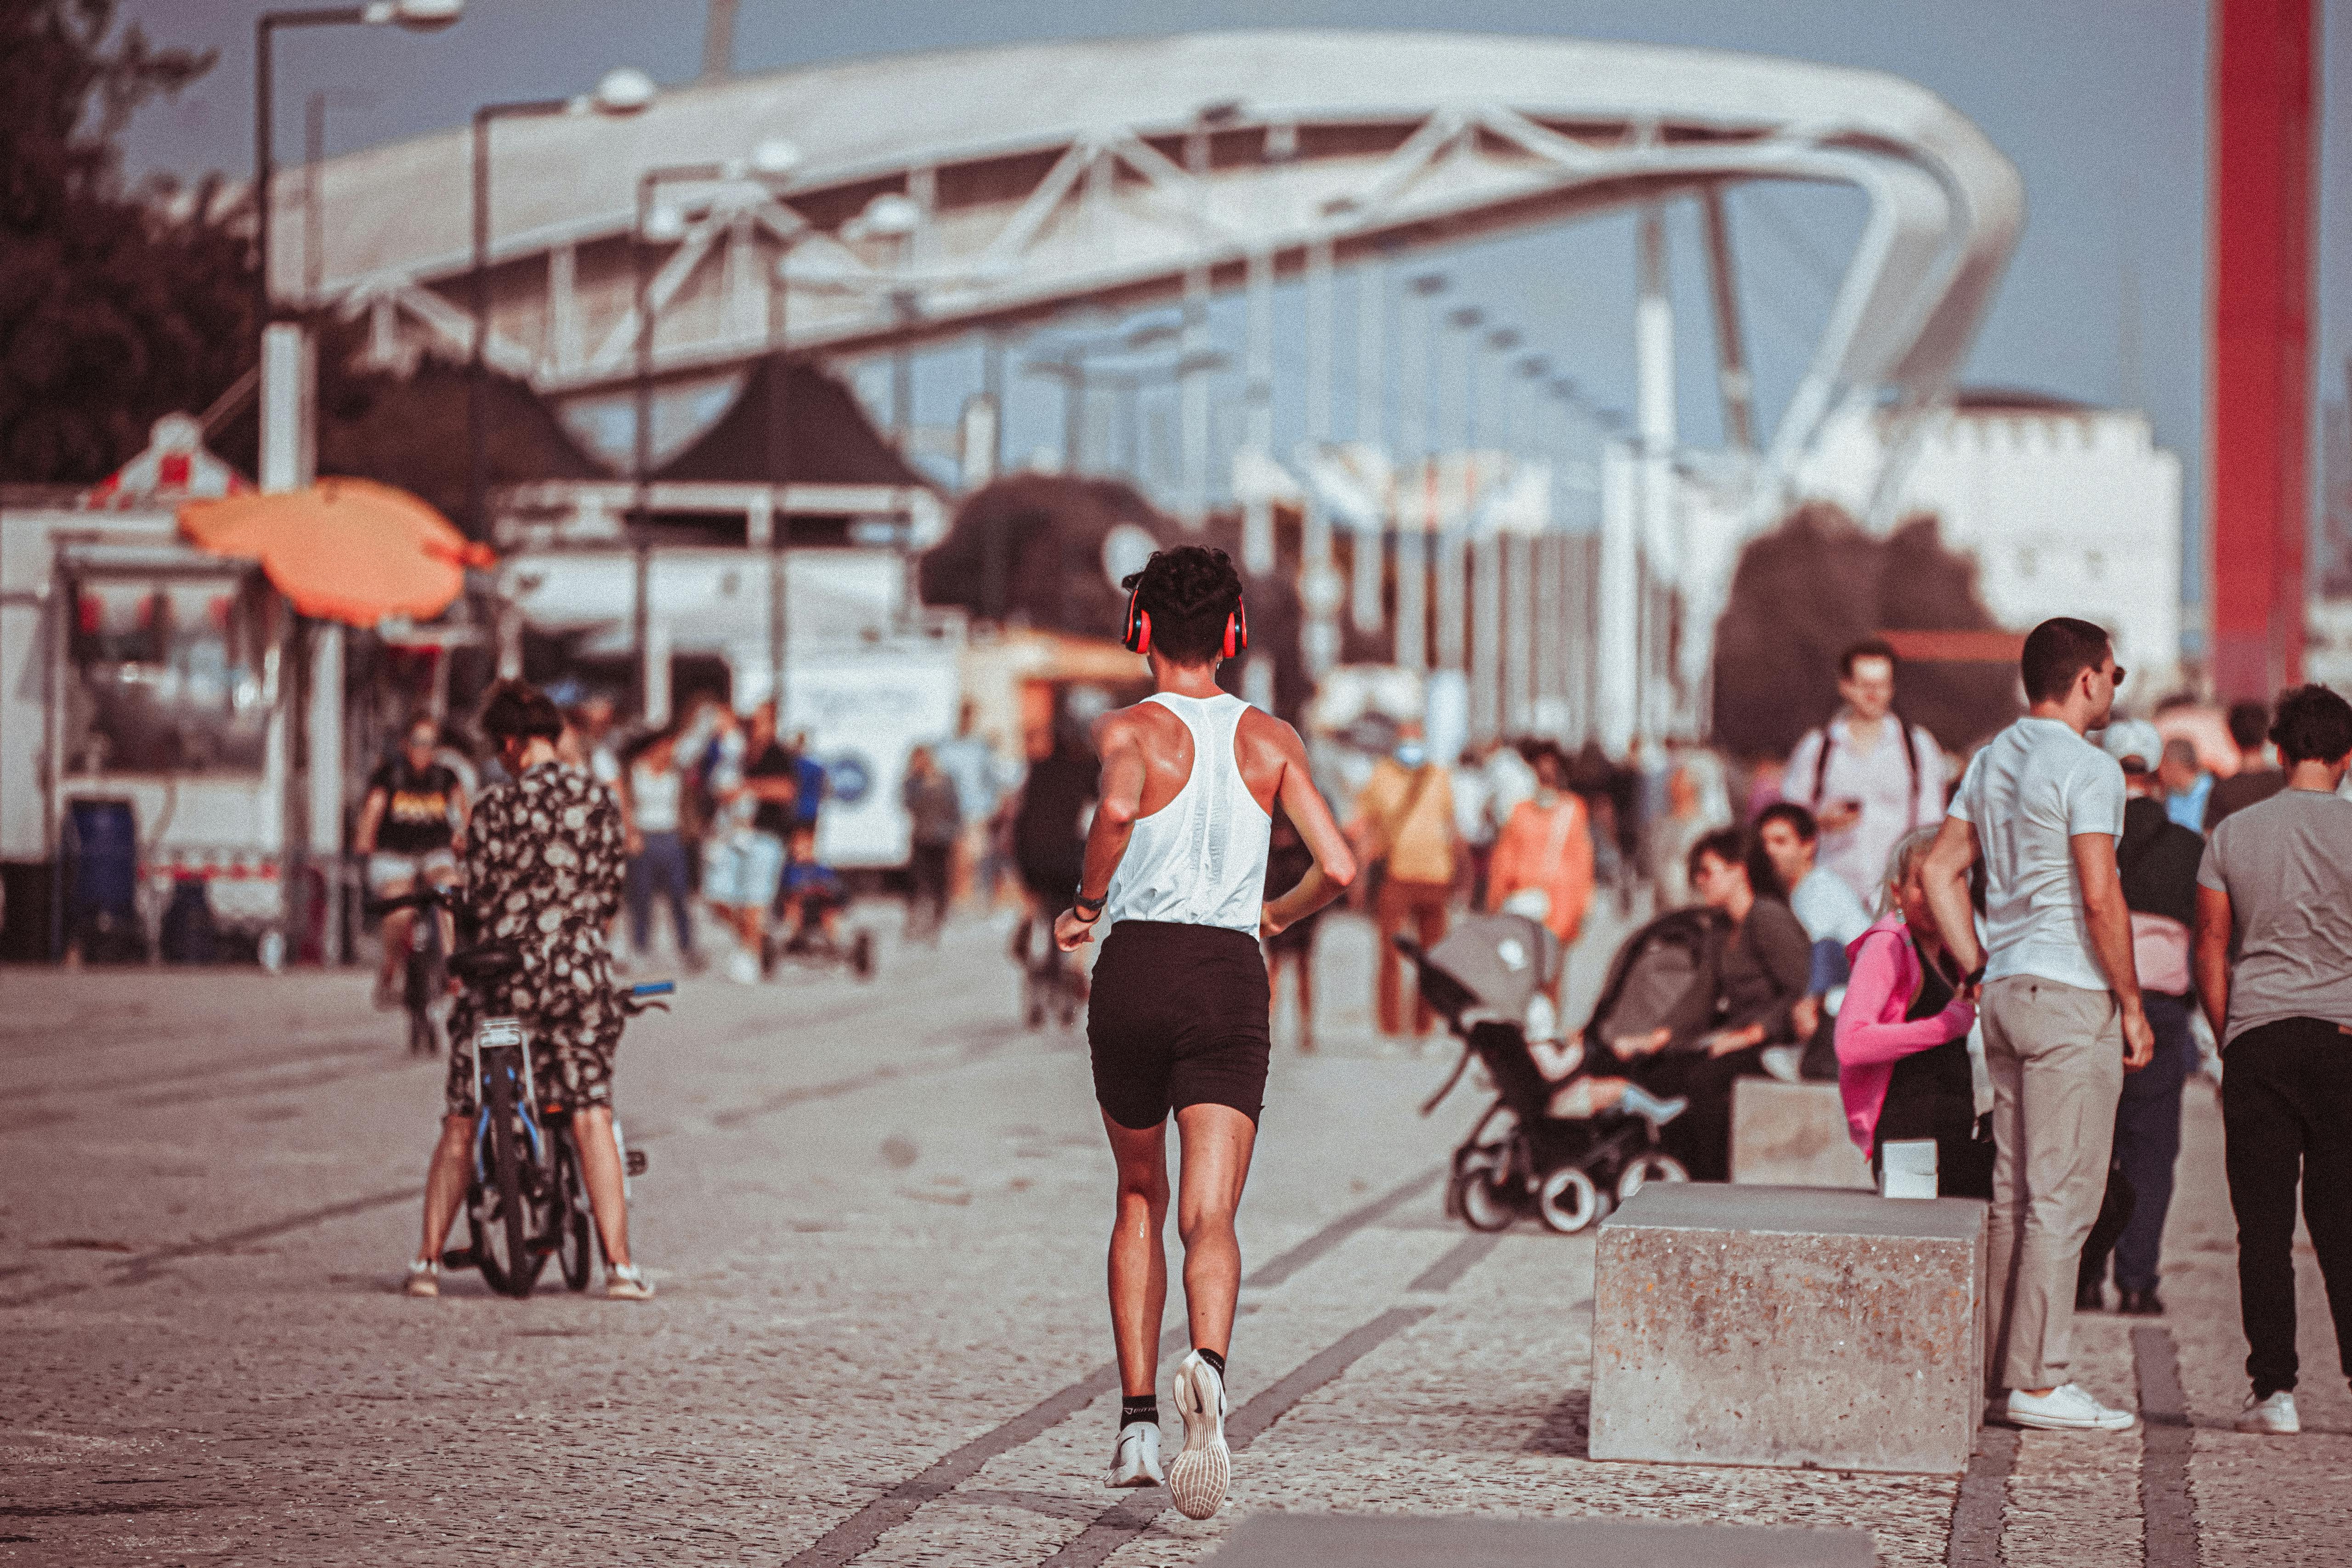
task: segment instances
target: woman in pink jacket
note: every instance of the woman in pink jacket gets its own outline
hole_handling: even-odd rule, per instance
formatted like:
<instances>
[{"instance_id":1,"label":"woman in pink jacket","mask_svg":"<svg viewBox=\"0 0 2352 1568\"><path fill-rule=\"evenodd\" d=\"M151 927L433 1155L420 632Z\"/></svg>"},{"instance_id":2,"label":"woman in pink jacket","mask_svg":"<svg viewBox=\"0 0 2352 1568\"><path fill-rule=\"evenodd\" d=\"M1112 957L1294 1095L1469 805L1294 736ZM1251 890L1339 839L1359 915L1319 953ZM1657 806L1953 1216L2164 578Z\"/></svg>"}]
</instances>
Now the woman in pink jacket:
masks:
<instances>
[{"instance_id":1,"label":"woman in pink jacket","mask_svg":"<svg viewBox=\"0 0 2352 1568\"><path fill-rule=\"evenodd\" d=\"M1942 1195L1991 1198L1992 1145L1978 1138L1971 1068L1966 1042L1976 1015L1972 1000L1961 995L1921 884L1919 870L1937 832L1929 828L1906 836L1891 853L1885 889L1889 911L1847 948L1852 975L1834 1030L1841 1092L1853 1140L1870 1155L1874 1175L1881 1171L1883 1146L1889 1141L1932 1139L1937 1144L1938 1189Z\"/></svg>"}]
</instances>

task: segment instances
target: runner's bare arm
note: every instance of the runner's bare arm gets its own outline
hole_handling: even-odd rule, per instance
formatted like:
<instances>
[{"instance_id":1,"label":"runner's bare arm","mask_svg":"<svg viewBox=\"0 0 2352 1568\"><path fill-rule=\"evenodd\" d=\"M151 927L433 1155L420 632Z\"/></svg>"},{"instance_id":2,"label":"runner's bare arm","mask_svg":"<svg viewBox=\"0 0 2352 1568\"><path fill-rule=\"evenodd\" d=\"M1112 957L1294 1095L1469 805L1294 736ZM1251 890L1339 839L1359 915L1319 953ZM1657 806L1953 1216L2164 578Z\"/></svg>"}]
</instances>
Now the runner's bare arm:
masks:
<instances>
[{"instance_id":1,"label":"runner's bare arm","mask_svg":"<svg viewBox=\"0 0 2352 1568\"><path fill-rule=\"evenodd\" d=\"M1969 888L1969 874L1979 855L1979 843L1974 824L1948 815L1921 867L1922 885L1945 944L1964 974L1971 974L1983 964L1985 956L1978 942Z\"/></svg>"},{"instance_id":2,"label":"runner's bare arm","mask_svg":"<svg viewBox=\"0 0 2352 1568\"><path fill-rule=\"evenodd\" d=\"M1291 725L1270 719L1285 763L1276 796L1315 861L1295 887L1265 905L1262 920L1263 933L1272 936L1331 902L1354 880L1358 869L1354 851L1313 782L1302 740Z\"/></svg>"},{"instance_id":3,"label":"runner's bare arm","mask_svg":"<svg viewBox=\"0 0 2352 1568\"><path fill-rule=\"evenodd\" d=\"M2232 904L2228 893L2199 885L2196 894L2196 924L2193 972L2200 1003L2217 1041L2226 1039L2230 983L2229 950L2233 921Z\"/></svg>"},{"instance_id":4,"label":"runner's bare arm","mask_svg":"<svg viewBox=\"0 0 2352 1568\"><path fill-rule=\"evenodd\" d=\"M1124 712L1113 712L1097 722L1095 739L1101 760L1097 801L1087 838L1080 893L1089 900L1107 896L1112 876L1129 844L1135 821L1140 814L1146 773L1139 732L1135 721ZM1055 922L1056 944L1066 952L1092 940L1097 920L1081 920L1075 909L1066 910Z\"/></svg>"}]
</instances>

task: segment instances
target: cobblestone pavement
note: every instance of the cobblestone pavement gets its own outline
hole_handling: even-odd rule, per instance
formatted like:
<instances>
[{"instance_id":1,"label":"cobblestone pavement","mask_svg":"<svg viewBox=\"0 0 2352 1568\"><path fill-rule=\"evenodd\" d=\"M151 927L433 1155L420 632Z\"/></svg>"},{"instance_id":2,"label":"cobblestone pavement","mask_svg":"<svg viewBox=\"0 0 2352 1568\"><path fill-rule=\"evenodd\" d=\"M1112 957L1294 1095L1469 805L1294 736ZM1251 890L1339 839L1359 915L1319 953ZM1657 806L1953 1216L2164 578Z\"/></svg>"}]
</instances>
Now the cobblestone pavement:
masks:
<instances>
[{"instance_id":1,"label":"cobblestone pavement","mask_svg":"<svg viewBox=\"0 0 2352 1568\"><path fill-rule=\"evenodd\" d=\"M2352 1560L2352 1416L2308 1250L2303 1252L2305 1436L2266 1441L2230 1430L2242 1390L2233 1256L2211 1092L2192 1083L2181 1186L2168 1245L2166 1321L2087 1320L2083 1381L2105 1397L2179 1413L2115 1438L1989 1432L1970 1479L1592 1463L1584 1458L1592 1243L1531 1229L1477 1239L1442 1219L1434 1171L1479 1104L1461 1092L1426 1122L1414 1110L1451 1061L1379 1047L1361 1005L1328 1005L1318 1054L1281 1047L1242 1230L1251 1269L1233 1360L1234 1504L1204 1523L1097 1485L1117 1406L1098 1283L1109 1168L1077 1034L1023 1031L998 931L971 920L930 950L887 944L877 983L802 970L760 990L688 980L674 1013L635 1025L620 1059L623 1119L654 1168L636 1186L635 1242L662 1293L641 1306L548 1292L517 1304L457 1277L437 1302L397 1294L439 1098L439 1067L406 1059L360 976L5 971L0 1047L13 1092L0 1113L0 1331L9 1350L0 1426L0 1562L99 1563L595 1562L1025 1565L1192 1562L1243 1512L1268 1509L1599 1515L1867 1528L1889 1564L2313 1563ZM1325 929L1326 1004L1362 996L1370 934L1343 918ZM1580 947L1572 994L1589 998L1611 933Z\"/></svg>"}]
</instances>

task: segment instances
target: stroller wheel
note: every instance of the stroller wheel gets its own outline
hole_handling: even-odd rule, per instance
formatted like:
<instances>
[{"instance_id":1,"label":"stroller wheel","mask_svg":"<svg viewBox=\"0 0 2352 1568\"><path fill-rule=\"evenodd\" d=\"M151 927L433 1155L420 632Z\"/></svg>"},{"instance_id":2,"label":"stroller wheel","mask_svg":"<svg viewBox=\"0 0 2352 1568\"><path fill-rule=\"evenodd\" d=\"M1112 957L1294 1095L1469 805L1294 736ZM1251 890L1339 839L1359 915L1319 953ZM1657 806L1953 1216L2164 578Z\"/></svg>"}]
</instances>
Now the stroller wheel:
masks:
<instances>
[{"instance_id":1,"label":"stroller wheel","mask_svg":"<svg viewBox=\"0 0 2352 1568\"><path fill-rule=\"evenodd\" d=\"M1584 1229L1600 1218L1604 1199L1593 1179L1583 1170L1571 1165L1555 1171L1545 1179L1537 1195L1538 1213L1547 1227L1560 1234L1574 1234Z\"/></svg>"},{"instance_id":2,"label":"stroller wheel","mask_svg":"<svg viewBox=\"0 0 2352 1568\"><path fill-rule=\"evenodd\" d=\"M1453 1207L1473 1230L1491 1233L1506 1229L1517 1219L1518 1209L1510 1194L1498 1182L1502 1170L1475 1165L1454 1177Z\"/></svg>"},{"instance_id":3,"label":"stroller wheel","mask_svg":"<svg viewBox=\"0 0 2352 1568\"><path fill-rule=\"evenodd\" d=\"M1675 1158L1660 1153L1649 1152L1636 1157L1623 1168L1616 1182L1616 1197L1621 1205L1628 1201L1648 1183L1684 1183L1691 1180L1686 1168Z\"/></svg>"}]
</instances>

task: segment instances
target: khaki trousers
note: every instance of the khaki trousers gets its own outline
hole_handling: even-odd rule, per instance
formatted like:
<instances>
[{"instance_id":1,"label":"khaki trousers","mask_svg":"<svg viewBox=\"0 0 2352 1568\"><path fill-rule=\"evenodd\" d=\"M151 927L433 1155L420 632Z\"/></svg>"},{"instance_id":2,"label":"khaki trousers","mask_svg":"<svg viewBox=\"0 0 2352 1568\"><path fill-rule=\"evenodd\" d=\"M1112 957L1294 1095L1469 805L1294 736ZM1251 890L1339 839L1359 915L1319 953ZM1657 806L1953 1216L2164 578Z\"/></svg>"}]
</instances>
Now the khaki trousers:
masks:
<instances>
[{"instance_id":1,"label":"khaki trousers","mask_svg":"<svg viewBox=\"0 0 2352 1568\"><path fill-rule=\"evenodd\" d=\"M1989 1287L1993 1311L1987 1374L1990 1389L2045 1389L2069 1382L2073 1304L2081 1252L2100 1207L2106 1184L2116 1107L2124 1078L2121 1015L2114 995L2030 977L2010 977L1986 985L1980 1008L1988 1068L1994 1090L1993 1131L1997 1152L1989 1230Z\"/></svg>"}]
</instances>

